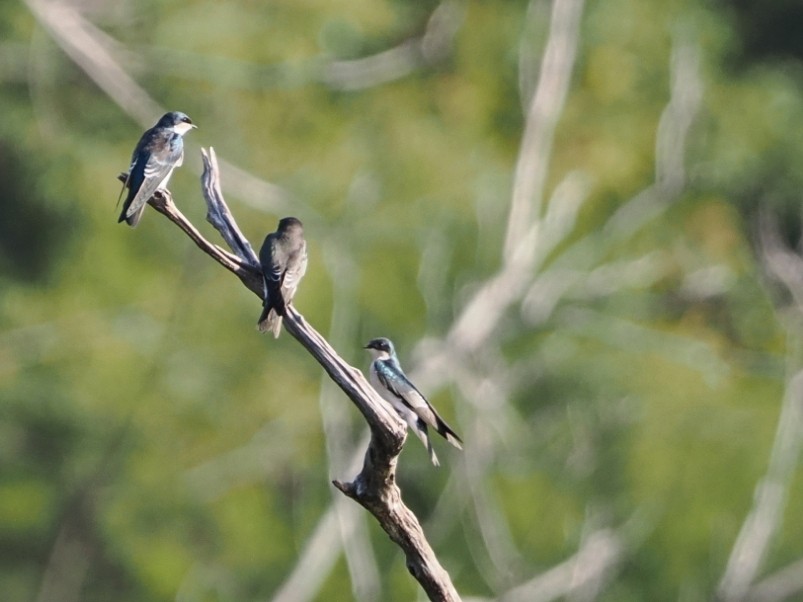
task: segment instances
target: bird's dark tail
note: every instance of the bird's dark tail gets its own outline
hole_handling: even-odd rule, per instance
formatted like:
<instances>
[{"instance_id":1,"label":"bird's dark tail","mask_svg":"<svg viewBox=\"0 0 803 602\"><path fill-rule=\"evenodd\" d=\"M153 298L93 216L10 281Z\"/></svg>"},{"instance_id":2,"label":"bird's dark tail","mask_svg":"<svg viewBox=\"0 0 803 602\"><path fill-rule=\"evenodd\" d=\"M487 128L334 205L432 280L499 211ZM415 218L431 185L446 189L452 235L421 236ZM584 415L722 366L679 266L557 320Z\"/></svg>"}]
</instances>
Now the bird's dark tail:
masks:
<instances>
[{"instance_id":1,"label":"bird's dark tail","mask_svg":"<svg viewBox=\"0 0 803 602\"><path fill-rule=\"evenodd\" d=\"M419 417L416 422L415 427L413 430L427 449L431 461L434 466L439 466L440 464L437 456L435 452L430 438L428 434L427 424Z\"/></svg>"},{"instance_id":2,"label":"bird's dark tail","mask_svg":"<svg viewBox=\"0 0 803 602\"><path fill-rule=\"evenodd\" d=\"M442 436L450 443L457 448L462 450L462 440L449 426L444 420L438 416L436 417L437 423L437 432Z\"/></svg>"},{"instance_id":3,"label":"bird's dark tail","mask_svg":"<svg viewBox=\"0 0 803 602\"><path fill-rule=\"evenodd\" d=\"M147 203L143 204L136 212L130 215L127 215L133 199L129 196L123 204L122 210L117 223L126 222L129 226L133 227L137 226L146 208Z\"/></svg>"},{"instance_id":4,"label":"bird's dark tail","mask_svg":"<svg viewBox=\"0 0 803 602\"><path fill-rule=\"evenodd\" d=\"M439 467L440 465L438 458L432 446L431 442L428 442L428 448L429 456L431 461L434 466Z\"/></svg>"},{"instance_id":5,"label":"bird's dark tail","mask_svg":"<svg viewBox=\"0 0 803 602\"><path fill-rule=\"evenodd\" d=\"M118 224L124 221L131 227L136 227L140 220L144 212L145 205L143 205L142 209L130 216L126 216L126 208L124 208L118 220Z\"/></svg>"},{"instance_id":6,"label":"bird's dark tail","mask_svg":"<svg viewBox=\"0 0 803 602\"><path fill-rule=\"evenodd\" d=\"M269 305L265 305L258 321L257 326L258 330L262 333L273 332L274 338L278 338L281 331L282 320L282 316L277 314L275 308L271 308Z\"/></svg>"}]
</instances>

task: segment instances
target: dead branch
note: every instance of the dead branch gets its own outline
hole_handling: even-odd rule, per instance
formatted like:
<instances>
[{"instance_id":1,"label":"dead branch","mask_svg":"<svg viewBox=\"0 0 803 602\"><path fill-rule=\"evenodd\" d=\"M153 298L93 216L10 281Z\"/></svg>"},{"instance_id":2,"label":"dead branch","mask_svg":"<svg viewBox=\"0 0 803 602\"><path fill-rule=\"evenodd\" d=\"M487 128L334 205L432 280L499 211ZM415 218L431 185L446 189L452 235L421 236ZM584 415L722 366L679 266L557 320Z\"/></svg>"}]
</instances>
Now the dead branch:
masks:
<instances>
[{"instance_id":1,"label":"dead branch","mask_svg":"<svg viewBox=\"0 0 803 602\"><path fill-rule=\"evenodd\" d=\"M390 537L405 552L407 569L418 581L431 600L442 602L460 601L459 596L447 572L440 564L425 536L417 517L404 503L395 480L397 461L406 438L406 425L378 395L369 384L360 370L349 365L303 317L293 306L288 306L284 322L285 328L318 362L330 377L356 405L368 424L371 435L361 471L352 482L333 481L335 487L367 509ZM186 233L200 249L238 277L245 286L261 299L263 294L263 280L257 259L250 244L242 234L226 204L221 191L219 174L214 149L202 150L203 163L202 190L208 209L207 219L221 234L234 253L229 252L208 241L176 207L169 192L157 193L148 203Z\"/></svg>"}]
</instances>

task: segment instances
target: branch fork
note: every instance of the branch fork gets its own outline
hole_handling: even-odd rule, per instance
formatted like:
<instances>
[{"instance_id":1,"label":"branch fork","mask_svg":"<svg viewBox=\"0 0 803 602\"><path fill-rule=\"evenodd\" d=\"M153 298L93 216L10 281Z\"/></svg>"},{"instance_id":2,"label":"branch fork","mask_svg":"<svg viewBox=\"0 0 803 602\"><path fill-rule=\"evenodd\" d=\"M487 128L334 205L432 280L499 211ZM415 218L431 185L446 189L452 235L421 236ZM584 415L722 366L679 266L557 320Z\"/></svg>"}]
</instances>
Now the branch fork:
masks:
<instances>
[{"instance_id":1,"label":"branch fork","mask_svg":"<svg viewBox=\"0 0 803 602\"><path fill-rule=\"evenodd\" d=\"M407 568L433 601L453 602L461 600L447 572L439 563L414 513L404 504L395 477L398 459L407 436L406 425L390 406L379 396L360 371L343 360L320 333L316 331L292 305L287 305L284 317L285 330L309 352L357 407L368 424L371 434L362 469L352 482L332 481L335 487L370 512L389 536L405 552ZM177 208L169 191L157 191L148 203L181 229L199 248L232 273L254 294L263 300L265 285L258 259L252 247L240 230L223 198L217 161L214 148L201 150L204 168L201 178L203 195L207 205L207 219L224 238L231 252L208 241ZM126 174L121 174L120 179L125 182Z\"/></svg>"}]
</instances>

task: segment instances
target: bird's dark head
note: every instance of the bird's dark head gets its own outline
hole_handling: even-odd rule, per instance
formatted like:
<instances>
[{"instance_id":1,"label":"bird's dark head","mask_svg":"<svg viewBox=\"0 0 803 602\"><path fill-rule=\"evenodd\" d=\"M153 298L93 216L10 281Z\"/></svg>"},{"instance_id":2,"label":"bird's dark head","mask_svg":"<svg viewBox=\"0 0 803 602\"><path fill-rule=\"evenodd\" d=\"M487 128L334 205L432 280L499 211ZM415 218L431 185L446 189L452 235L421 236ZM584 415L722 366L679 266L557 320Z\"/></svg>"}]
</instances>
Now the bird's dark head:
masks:
<instances>
[{"instance_id":1,"label":"bird's dark head","mask_svg":"<svg viewBox=\"0 0 803 602\"><path fill-rule=\"evenodd\" d=\"M176 111L167 113L161 118L157 124L157 127L171 129L180 135L184 134L190 130L197 127L185 113Z\"/></svg>"},{"instance_id":2,"label":"bird's dark head","mask_svg":"<svg viewBox=\"0 0 803 602\"><path fill-rule=\"evenodd\" d=\"M364 348L371 351L374 357L386 357L395 355L395 350L392 342L388 338L382 337L371 339Z\"/></svg>"},{"instance_id":3,"label":"bird's dark head","mask_svg":"<svg viewBox=\"0 0 803 602\"><path fill-rule=\"evenodd\" d=\"M303 233L303 226L302 222L298 219L294 217L285 217L280 220L278 226L277 231L281 233L294 232Z\"/></svg>"}]
</instances>

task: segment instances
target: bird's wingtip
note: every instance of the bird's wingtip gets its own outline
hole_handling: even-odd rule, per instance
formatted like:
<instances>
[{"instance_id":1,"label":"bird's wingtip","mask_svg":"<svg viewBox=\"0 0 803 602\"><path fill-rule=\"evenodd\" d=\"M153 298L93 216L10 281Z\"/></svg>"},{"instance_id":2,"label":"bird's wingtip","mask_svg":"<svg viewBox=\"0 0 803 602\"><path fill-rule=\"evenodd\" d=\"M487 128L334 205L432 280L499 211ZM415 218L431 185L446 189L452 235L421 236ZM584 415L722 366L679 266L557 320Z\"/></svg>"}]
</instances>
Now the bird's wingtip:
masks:
<instances>
[{"instance_id":1,"label":"bird's wingtip","mask_svg":"<svg viewBox=\"0 0 803 602\"><path fill-rule=\"evenodd\" d=\"M124 212L118 220L118 224L124 222L131 227L136 227L141 217L142 213L137 213L128 217Z\"/></svg>"},{"instance_id":2,"label":"bird's wingtip","mask_svg":"<svg viewBox=\"0 0 803 602\"><path fill-rule=\"evenodd\" d=\"M450 434L447 434L446 438L449 443L450 443L457 448L461 450L463 449L461 440L454 436Z\"/></svg>"},{"instance_id":3,"label":"bird's wingtip","mask_svg":"<svg viewBox=\"0 0 803 602\"><path fill-rule=\"evenodd\" d=\"M273 333L275 339L278 339L280 335L282 323L282 316L276 315L272 325L272 329Z\"/></svg>"}]
</instances>

